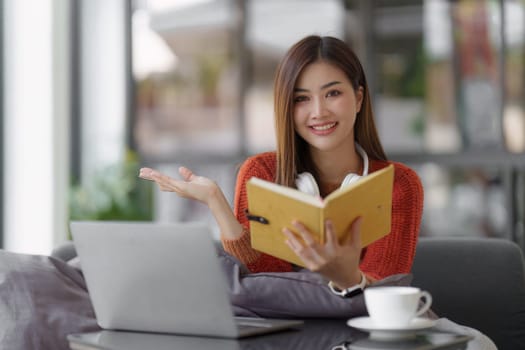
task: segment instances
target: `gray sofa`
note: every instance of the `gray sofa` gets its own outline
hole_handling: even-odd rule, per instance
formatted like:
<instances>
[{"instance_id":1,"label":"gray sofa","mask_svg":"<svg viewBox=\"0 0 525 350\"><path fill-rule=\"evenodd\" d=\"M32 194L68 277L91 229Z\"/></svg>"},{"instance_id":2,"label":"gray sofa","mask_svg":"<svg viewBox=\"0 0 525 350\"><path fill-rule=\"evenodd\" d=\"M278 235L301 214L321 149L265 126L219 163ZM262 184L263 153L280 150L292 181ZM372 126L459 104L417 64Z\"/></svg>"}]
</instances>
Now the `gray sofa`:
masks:
<instances>
[{"instance_id":1,"label":"gray sofa","mask_svg":"<svg viewBox=\"0 0 525 350\"><path fill-rule=\"evenodd\" d=\"M414 278L411 284L429 291L433 296L433 311L440 317L447 318L454 322L480 330L494 341L500 350L512 350L525 349L525 284L524 261L521 249L514 243L507 240L497 239L462 238L423 238L418 243L412 272ZM51 255L66 261L76 256L75 248L72 242L66 242L55 249Z\"/></svg>"},{"instance_id":2,"label":"gray sofa","mask_svg":"<svg viewBox=\"0 0 525 350\"><path fill-rule=\"evenodd\" d=\"M428 291L433 295L433 309L439 317L445 317L456 322L479 330L490 337L496 344L499 350L512 350L525 349L525 282L523 253L518 245L508 240L498 239L463 238L420 238L418 243L412 271L414 277L412 284Z\"/></svg>"}]
</instances>

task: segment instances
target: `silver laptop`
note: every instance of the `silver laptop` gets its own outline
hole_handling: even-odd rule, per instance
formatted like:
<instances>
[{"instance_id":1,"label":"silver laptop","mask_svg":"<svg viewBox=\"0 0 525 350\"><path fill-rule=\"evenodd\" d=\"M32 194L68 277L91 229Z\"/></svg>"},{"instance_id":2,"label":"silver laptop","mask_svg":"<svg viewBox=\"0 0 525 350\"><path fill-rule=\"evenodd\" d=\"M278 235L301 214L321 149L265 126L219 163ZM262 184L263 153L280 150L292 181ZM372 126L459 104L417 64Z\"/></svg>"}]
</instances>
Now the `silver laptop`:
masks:
<instances>
[{"instance_id":1,"label":"silver laptop","mask_svg":"<svg viewBox=\"0 0 525 350\"><path fill-rule=\"evenodd\" d=\"M298 326L304 322L297 320L245 318L234 317L229 298L225 275L219 262L216 249L208 227L200 223L182 223L170 224L115 222L71 222L70 227L98 323L104 329L211 336L237 338L276 331Z\"/></svg>"}]
</instances>

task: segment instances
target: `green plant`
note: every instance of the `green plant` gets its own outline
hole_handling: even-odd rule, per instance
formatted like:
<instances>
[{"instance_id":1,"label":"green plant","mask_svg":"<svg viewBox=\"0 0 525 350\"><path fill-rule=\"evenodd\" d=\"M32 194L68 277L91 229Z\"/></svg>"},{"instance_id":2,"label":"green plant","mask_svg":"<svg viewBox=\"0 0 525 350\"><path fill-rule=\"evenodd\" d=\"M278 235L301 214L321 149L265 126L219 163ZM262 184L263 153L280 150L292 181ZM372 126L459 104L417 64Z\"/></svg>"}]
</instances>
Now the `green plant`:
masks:
<instances>
[{"instance_id":1,"label":"green plant","mask_svg":"<svg viewBox=\"0 0 525 350\"><path fill-rule=\"evenodd\" d=\"M216 90L222 73L226 65L226 60L222 57L218 55L202 55L197 60L199 69L198 72L198 81L205 98L205 103L212 105L216 104L217 101Z\"/></svg>"},{"instance_id":2,"label":"green plant","mask_svg":"<svg viewBox=\"0 0 525 350\"><path fill-rule=\"evenodd\" d=\"M73 184L70 190L69 202L70 220L113 220L136 221L151 221L153 217L152 203L153 189L151 182L138 179L139 163L138 158L134 152L128 152L124 162L103 168L81 184Z\"/></svg>"}]
</instances>

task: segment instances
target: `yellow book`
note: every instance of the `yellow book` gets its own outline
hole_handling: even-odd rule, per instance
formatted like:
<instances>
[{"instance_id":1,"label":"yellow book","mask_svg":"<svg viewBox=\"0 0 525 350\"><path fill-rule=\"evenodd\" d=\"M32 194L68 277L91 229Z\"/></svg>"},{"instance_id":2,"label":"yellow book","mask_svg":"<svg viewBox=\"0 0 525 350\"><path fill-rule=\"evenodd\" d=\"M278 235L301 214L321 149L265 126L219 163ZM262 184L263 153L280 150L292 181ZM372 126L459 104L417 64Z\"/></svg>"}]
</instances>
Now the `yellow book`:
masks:
<instances>
[{"instance_id":1,"label":"yellow book","mask_svg":"<svg viewBox=\"0 0 525 350\"><path fill-rule=\"evenodd\" d=\"M248 216L250 220L251 244L254 249L271 255L301 266L305 266L292 250L285 243L286 237L282 232L282 227L289 227L293 233L292 221L296 219L304 224L321 244L325 244L325 219L331 219L339 240L347 233L352 222L359 216L363 218L361 229L361 240L364 247L389 233L391 229L391 217L393 182L394 168L392 164L387 167L372 173L345 187L338 189L323 199L304 193L299 190L256 178L251 178L247 183L248 207Z\"/></svg>"}]
</instances>

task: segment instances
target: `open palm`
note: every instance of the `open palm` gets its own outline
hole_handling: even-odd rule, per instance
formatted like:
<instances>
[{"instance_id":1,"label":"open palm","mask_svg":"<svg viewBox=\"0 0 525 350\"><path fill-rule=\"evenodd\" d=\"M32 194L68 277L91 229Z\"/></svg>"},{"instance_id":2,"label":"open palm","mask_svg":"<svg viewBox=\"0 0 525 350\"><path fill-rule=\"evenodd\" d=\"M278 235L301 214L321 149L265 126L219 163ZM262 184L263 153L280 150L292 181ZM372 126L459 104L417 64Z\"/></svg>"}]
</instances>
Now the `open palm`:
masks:
<instances>
[{"instance_id":1,"label":"open palm","mask_svg":"<svg viewBox=\"0 0 525 350\"><path fill-rule=\"evenodd\" d=\"M158 171L150 168L141 168L140 170L139 177L148 180L155 182L159 187L160 190L168 192L174 192L182 197L196 200L208 204L209 200L219 189L219 188L215 181L205 177L196 175L189 169L185 167L179 167L179 173L182 177L182 180L173 178Z\"/></svg>"}]
</instances>

